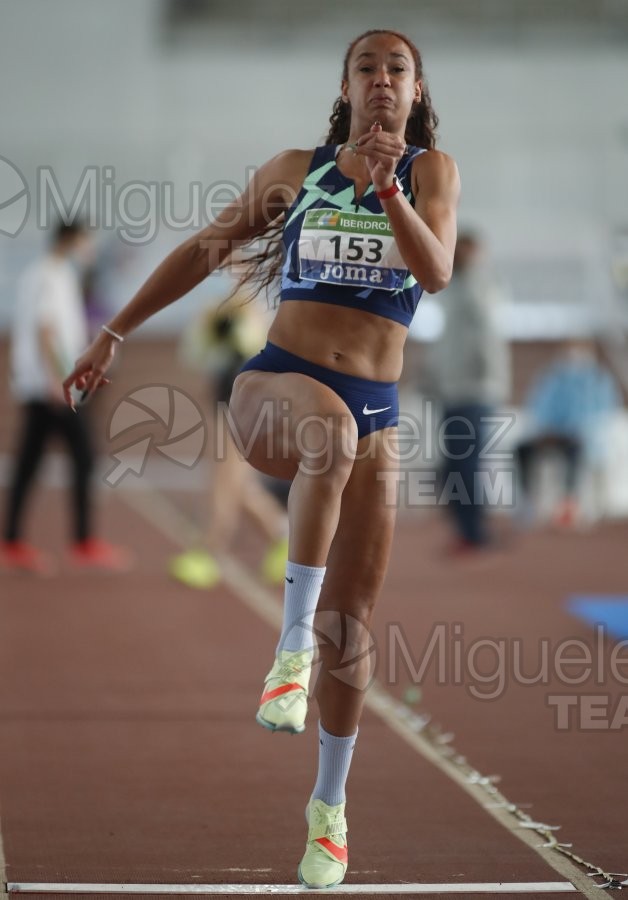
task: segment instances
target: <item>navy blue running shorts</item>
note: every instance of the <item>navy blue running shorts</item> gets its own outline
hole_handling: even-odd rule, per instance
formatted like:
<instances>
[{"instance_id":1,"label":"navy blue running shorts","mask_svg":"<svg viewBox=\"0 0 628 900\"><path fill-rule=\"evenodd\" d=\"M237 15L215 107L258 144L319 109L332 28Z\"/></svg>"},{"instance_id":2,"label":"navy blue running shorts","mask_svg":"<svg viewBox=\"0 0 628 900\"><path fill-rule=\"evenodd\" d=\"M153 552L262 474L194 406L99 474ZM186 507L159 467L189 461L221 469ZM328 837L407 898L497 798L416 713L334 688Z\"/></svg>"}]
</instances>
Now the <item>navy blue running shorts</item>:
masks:
<instances>
[{"instance_id":1,"label":"navy blue running shorts","mask_svg":"<svg viewBox=\"0 0 628 900\"><path fill-rule=\"evenodd\" d=\"M260 371L278 373L294 372L308 376L331 388L348 406L357 424L359 438L381 429L397 426L399 411L397 382L386 382L374 381L330 369L310 362L267 341L261 352L246 362L240 371Z\"/></svg>"}]
</instances>

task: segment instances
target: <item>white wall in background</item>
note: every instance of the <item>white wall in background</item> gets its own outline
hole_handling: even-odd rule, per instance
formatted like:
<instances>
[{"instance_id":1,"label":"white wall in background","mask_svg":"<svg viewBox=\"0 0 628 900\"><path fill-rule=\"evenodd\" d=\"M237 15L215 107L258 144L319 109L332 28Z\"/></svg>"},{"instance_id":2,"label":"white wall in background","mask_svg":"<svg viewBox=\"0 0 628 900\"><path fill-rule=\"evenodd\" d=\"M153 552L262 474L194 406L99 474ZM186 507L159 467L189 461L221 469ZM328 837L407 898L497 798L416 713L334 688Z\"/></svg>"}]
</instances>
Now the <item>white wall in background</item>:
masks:
<instances>
[{"instance_id":1,"label":"white wall in background","mask_svg":"<svg viewBox=\"0 0 628 900\"><path fill-rule=\"evenodd\" d=\"M0 155L15 162L32 188L38 166L51 166L69 199L86 166L113 166L118 191L127 181L175 181L178 210L187 209L187 184L228 179L242 186L247 170L286 146L312 146L323 134L339 80L342 52L353 31L345 25L320 32L295 29L293 39L280 46L241 47L218 32L205 52L168 50L159 43L160 4L154 0L54 0L23 0L2 6L0 26ZM464 43L451 24L456 40L422 46L434 104L441 118L440 145L458 160L463 180L461 221L481 225L499 258L569 253L600 255L608 225L626 220L628 189L628 54L625 47L564 46L554 51L545 44L508 47ZM33 224L33 210L26 228L15 240L0 234L0 325L9 314L15 273L43 239ZM114 288L120 302L179 236L162 227L152 243L126 260L125 278ZM407 31L420 42L420 30L410 23ZM365 20L356 30L373 25Z\"/></svg>"}]
</instances>

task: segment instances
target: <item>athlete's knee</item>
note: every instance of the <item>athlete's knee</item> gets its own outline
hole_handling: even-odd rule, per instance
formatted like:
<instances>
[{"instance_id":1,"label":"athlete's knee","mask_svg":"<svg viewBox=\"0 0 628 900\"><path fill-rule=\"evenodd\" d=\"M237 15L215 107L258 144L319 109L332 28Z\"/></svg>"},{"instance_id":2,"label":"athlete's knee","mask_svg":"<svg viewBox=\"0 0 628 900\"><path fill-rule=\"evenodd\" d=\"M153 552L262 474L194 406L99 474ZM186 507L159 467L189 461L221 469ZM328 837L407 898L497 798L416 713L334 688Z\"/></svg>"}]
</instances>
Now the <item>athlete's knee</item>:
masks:
<instances>
[{"instance_id":1,"label":"athlete's knee","mask_svg":"<svg viewBox=\"0 0 628 900\"><path fill-rule=\"evenodd\" d=\"M374 660L375 640L371 630L370 615L355 615L350 611L327 610L318 610L314 620L314 629L318 642L318 647L323 667L343 675L343 681L349 675L350 667L357 673L359 669L364 675L363 667L370 669Z\"/></svg>"},{"instance_id":2,"label":"athlete's knee","mask_svg":"<svg viewBox=\"0 0 628 900\"><path fill-rule=\"evenodd\" d=\"M340 478L345 480L349 477L356 455L358 438L356 421L349 413L331 411L304 416L297 424L294 435L295 447L299 461L299 470L307 474L326 475L333 479Z\"/></svg>"},{"instance_id":3,"label":"athlete's knee","mask_svg":"<svg viewBox=\"0 0 628 900\"><path fill-rule=\"evenodd\" d=\"M352 633L350 628L345 629L347 640L354 634L356 639L370 630L374 610L380 595L385 573L380 565L374 565L366 554L361 558L359 566L352 566L350 574L347 578L334 582L333 594L323 591L319 604L319 608L323 614L346 617L347 622L355 623L356 631Z\"/></svg>"}]
</instances>

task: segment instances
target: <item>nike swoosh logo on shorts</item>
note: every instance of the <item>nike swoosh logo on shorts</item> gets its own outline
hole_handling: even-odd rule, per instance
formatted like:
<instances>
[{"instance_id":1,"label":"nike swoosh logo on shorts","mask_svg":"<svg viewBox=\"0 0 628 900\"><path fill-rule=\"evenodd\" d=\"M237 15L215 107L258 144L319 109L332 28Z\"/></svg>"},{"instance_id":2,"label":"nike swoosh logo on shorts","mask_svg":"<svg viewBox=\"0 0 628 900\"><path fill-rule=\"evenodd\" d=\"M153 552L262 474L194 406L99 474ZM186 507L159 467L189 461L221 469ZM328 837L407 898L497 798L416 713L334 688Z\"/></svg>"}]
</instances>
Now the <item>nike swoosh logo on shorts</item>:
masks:
<instances>
[{"instance_id":1,"label":"nike swoosh logo on shorts","mask_svg":"<svg viewBox=\"0 0 628 900\"><path fill-rule=\"evenodd\" d=\"M368 404L365 404L362 413L365 415L370 415L382 412L391 409L391 405L386 407L378 409L368 409Z\"/></svg>"}]
</instances>

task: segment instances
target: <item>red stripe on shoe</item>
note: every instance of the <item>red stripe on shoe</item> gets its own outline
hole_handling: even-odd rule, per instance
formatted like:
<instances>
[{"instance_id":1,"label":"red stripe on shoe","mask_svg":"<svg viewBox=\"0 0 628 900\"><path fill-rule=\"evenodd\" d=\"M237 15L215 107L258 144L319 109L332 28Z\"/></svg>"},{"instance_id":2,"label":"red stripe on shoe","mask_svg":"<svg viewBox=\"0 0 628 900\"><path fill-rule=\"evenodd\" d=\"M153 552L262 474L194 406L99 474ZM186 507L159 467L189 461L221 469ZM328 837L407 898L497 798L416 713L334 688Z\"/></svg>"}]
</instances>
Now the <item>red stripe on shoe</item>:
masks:
<instances>
[{"instance_id":1,"label":"red stripe on shoe","mask_svg":"<svg viewBox=\"0 0 628 900\"><path fill-rule=\"evenodd\" d=\"M261 705L286 693L296 690L303 690L302 685L295 683L291 683L282 685L263 694L260 701L260 705Z\"/></svg>"},{"instance_id":2,"label":"red stripe on shoe","mask_svg":"<svg viewBox=\"0 0 628 900\"><path fill-rule=\"evenodd\" d=\"M340 847L327 838L323 837L316 839L316 842L329 852L340 862L347 865L348 859L348 849L347 845Z\"/></svg>"}]
</instances>

